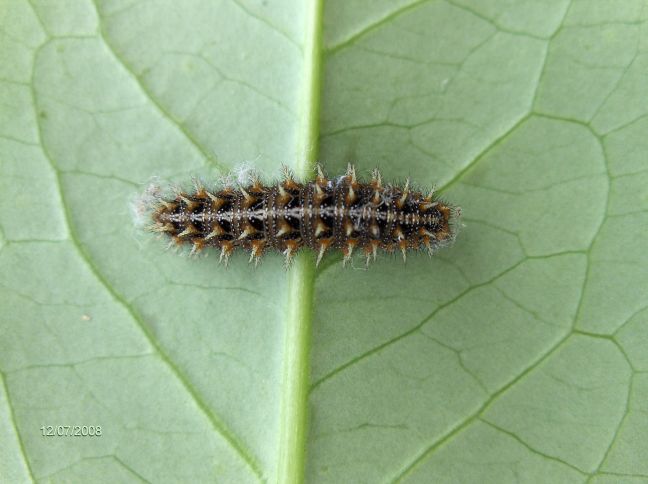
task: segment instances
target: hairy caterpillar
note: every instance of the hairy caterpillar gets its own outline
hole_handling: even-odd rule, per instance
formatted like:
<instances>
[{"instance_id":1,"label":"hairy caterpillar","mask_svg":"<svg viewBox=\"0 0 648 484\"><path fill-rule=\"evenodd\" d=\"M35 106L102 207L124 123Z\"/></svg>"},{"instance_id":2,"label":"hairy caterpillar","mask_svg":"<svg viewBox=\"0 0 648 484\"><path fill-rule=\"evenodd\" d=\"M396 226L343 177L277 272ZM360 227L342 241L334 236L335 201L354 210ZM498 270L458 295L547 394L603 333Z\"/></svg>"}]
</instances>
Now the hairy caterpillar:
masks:
<instances>
[{"instance_id":1,"label":"hairy caterpillar","mask_svg":"<svg viewBox=\"0 0 648 484\"><path fill-rule=\"evenodd\" d=\"M209 190L197 181L192 191L177 190L166 198L158 190L148 199L147 208L150 214L149 230L168 235L174 244L191 246L191 253L196 253L208 247L220 248L220 260L226 263L233 252L240 247L250 252L250 262L257 264L261 256L268 250L275 250L284 254L287 266L302 247L307 247L316 252L318 266L327 251L338 249L343 253L343 264L348 263L355 251L363 251L368 265L380 249L388 252L401 251L404 261L409 249L425 249L430 253L454 240L456 222L461 210L438 199L432 190L426 195L411 188L408 180L401 186L394 184L383 184L379 170L373 170L371 179L367 183L357 179L355 167L350 164L345 174L331 179L327 178L319 165L315 179L302 183L295 180L289 170L285 169L283 179L277 184L265 185L254 174L247 183L238 185L226 183L217 190Z\"/></svg>"}]
</instances>

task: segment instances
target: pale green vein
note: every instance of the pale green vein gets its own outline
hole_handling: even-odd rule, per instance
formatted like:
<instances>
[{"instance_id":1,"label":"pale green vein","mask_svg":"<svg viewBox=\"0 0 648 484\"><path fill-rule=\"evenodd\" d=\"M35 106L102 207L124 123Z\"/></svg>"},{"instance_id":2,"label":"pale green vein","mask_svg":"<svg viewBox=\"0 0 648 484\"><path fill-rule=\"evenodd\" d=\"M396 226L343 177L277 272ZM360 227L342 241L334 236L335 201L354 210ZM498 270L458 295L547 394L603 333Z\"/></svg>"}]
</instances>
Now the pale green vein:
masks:
<instances>
[{"instance_id":1,"label":"pale green vein","mask_svg":"<svg viewBox=\"0 0 648 484\"><path fill-rule=\"evenodd\" d=\"M124 184L129 185L137 189L141 189L141 184L132 181L116 175L111 174L107 175L89 172L77 169L71 170L66 170L66 174L78 175L96 178L116 181Z\"/></svg>"},{"instance_id":2,"label":"pale green vein","mask_svg":"<svg viewBox=\"0 0 648 484\"><path fill-rule=\"evenodd\" d=\"M165 278L165 282L170 286L185 287L190 287L208 291L233 291L246 293L252 295L256 297L263 297L263 294L261 292L252 290L244 287L237 287L217 286L205 285L194 283L182 282L182 283L171 280L172 279Z\"/></svg>"},{"instance_id":3,"label":"pale green vein","mask_svg":"<svg viewBox=\"0 0 648 484\"><path fill-rule=\"evenodd\" d=\"M472 414L454 427L447 433L438 439L424 450L408 464L404 468L392 481L395 482L400 482L405 478L412 473L414 469L433 454L433 452L467 428L483 414L497 399L520 381L555 353L572 335L572 333L568 333L549 349L514 378L494 393Z\"/></svg>"},{"instance_id":4,"label":"pale green vein","mask_svg":"<svg viewBox=\"0 0 648 484\"><path fill-rule=\"evenodd\" d=\"M27 371L57 368L73 370L77 367L87 365L103 362L121 361L124 360L128 361L131 360L136 361L154 356L154 353L145 353L141 354L129 354L110 356L98 356L76 361L72 361L68 363L59 363L33 364L16 368L4 373L9 374L18 373Z\"/></svg>"},{"instance_id":5,"label":"pale green vein","mask_svg":"<svg viewBox=\"0 0 648 484\"><path fill-rule=\"evenodd\" d=\"M479 420L497 431L502 433L512 438L524 447L530 452L548 460L554 461L566 466L584 476L587 475L587 472L564 460L552 455L546 454L534 448L514 433L498 426L482 417L478 417Z\"/></svg>"},{"instance_id":6,"label":"pale green vein","mask_svg":"<svg viewBox=\"0 0 648 484\"><path fill-rule=\"evenodd\" d=\"M410 4L391 12L382 18L371 24L366 26L338 44L326 48L326 52L331 54L336 52L339 50L352 44L365 35L370 32L378 29L389 22L402 15L416 8L422 4L432 0L416 0Z\"/></svg>"},{"instance_id":7,"label":"pale green vein","mask_svg":"<svg viewBox=\"0 0 648 484\"><path fill-rule=\"evenodd\" d=\"M99 461L109 459L114 461L139 481L150 484L150 482L121 460L116 456L112 454L108 455L102 455L82 458L75 462L58 470L54 474L43 476L45 478L50 478L47 480L51 480L57 476L61 476L60 480L65 482L69 481L69 476L66 480L63 474L74 467L76 465L81 462L88 461L86 462Z\"/></svg>"},{"instance_id":8,"label":"pale green vein","mask_svg":"<svg viewBox=\"0 0 648 484\"><path fill-rule=\"evenodd\" d=\"M178 120L170 113L166 110L136 73L118 54L109 40L104 28L100 11L96 0L92 0L98 19L100 27L99 31L99 35L107 49L116 61L134 81L138 86L141 91L158 111L160 115L169 120L175 126L176 126L193 147L201 154L206 163L210 163L223 172L227 171L227 167L223 166L209 150L203 146L187 128L183 123Z\"/></svg>"},{"instance_id":9,"label":"pale green vein","mask_svg":"<svg viewBox=\"0 0 648 484\"><path fill-rule=\"evenodd\" d=\"M167 54L172 54L182 56L193 57L205 63L210 67L221 77L223 82L229 82L251 91L281 109L291 117L296 117L295 113L290 107L286 105L280 100L273 97L269 94L264 92L258 87L251 83L239 78L232 77L224 72L222 68L218 67L215 63L211 61L207 55L202 52L208 47L219 44L216 42L212 42L205 45L198 53L167 51ZM208 92L202 99L206 98L210 93ZM196 106L200 105L202 101L199 101Z\"/></svg>"},{"instance_id":10,"label":"pale green vein","mask_svg":"<svg viewBox=\"0 0 648 484\"><path fill-rule=\"evenodd\" d=\"M2 139L16 143L20 144L24 146L33 147L37 147L39 146L35 143L17 138L9 135L2 134L1 136L0 134L0 139Z\"/></svg>"},{"instance_id":11,"label":"pale green vein","mask_svg":"<svg viewBox=\"0 0 648 484\"><path fill-rule=\"evenodd\" d=\"M137 311L120 295L116 292L94 264L79 242L77 235L73 229L69 207L65 201L60 172L52 163L52 167L56 174L59 195L70 235L70 239L77 252L97 281L102 285L115 301L123 307L141 330L147 341L185 389L194 401L196 405L208 419L213 429L223 437L239 455L260 480L262 477L262 471L256 459L237 437L230 431L222 420L212 411L193 386L172 361L155 338L153 334ZM47 154L48 159L52 162Z\"/></svg>"},{"instance_id":12,"label":"pale green vein","mask_svg":"<svg viewBox=\"0 0 648 484\"><path fill-rule=\"evenodd\" d=\"M424 332L421 332L421 335L429 339L440 346L450 351L454 354L459 365L465 373L471 377L477 385L481 388L485 395L489 395L490 392L486 385L478 375L478 374L471 369L467 366L462 355L462 350L455 348L448 344L440 340L435 337Z\"/></svg>"},{"instance_id":13,"label":"pale green vein","mask_svg":"<svg viewBox=\"0 0 648 484\"><path fill-rule=\"evenodd\" d=\"M46 25L41 16L38 10L35 6L34 4L34 0L28 0L28 4L33 13L41 28L44 35L48 37L49 33L46 27Z\"/></svg>"},{"instance_id":14,"label":"pale green vein","mask_svg":"<svg viewBox=\"0 0 648 484\"><path fill-rule=\"evenodd\" d=\"M533 107L536 103L540 85L545 69L548 56L548 45L547 45L539 71L535 89L530 104L530 108L528 112L520 118L506 131L498 137L488 146L481 151L480 154L467 164L451 179L440 189L440 191L448 188L458 181L475 165L488 154L488 152L494 148L518 127L520 126L534 114ZM562 18L556 30L549 39L547 44L556 36L563 24L569 9L570 8L566 8Z\"/></svg>"},{"instance_id":15,"label":"pale green vein","mask_svg":"<svg viewBox=\"0 0 648 484\"><path fill-rule=\"evenodd\" d=\"M596 241L602 230L606 220L607 215L609 211L611 187L611 177L607 155L605 151L605 146L602 142L600 137L590 128L589 129L594 136L598 143L601 150L602 156L607 177L607 188L605 196L605 207L602 214L600 223L593 235L589 245L586 250L587 263L585 276L581 291L581 295L574 320L574 329L576 329L582 310L584 298L590 275L590 271L592 263L591 258L591 253Z\"/></svg>"},{"instance_id":16,"label":"pale green vein","mask_svg":"<svg viewBox=\"0 0 648 484\"><path fill-rule=\"evenodd\" d=\"M421 330L425 324L436 316L439 312L455 303L473 291L491 284L501 277L512 271L524 262L527 258L524 258L498 274L489 280L481 283L470 286L451 299L441 304L419 322L408 330L374 347L341 365L328 373L312 384L311 388L311 392L315 391L318 387L333 377L384 349Z\"/></svg>"},{"instance_id":17,"label":"pale green vein","mask_svg":"<svg viewBox=\"0 0 648 484\"><path fill-rule=\"evenodd\" d=\"M630 414L630 403L632 398L634 382L634 375L631 374L626 398L626 402L623 415L616 427L610 443L596 469L587 481L589 483L595 475L599 474L615 444L617 441L627 419ZM602 337L611 341L615 344L625 359L631 370L633 373L635 371L632 365L632 363L626 352L620 344L615 338L610 336L592 335L590 333L589 337Z\"/></svg>"},{"instance_id":18,"label":"pale green vein","mask_svg":"<svg viewBox=\"0 0 648 484\"><path fill-rule=\"evenodd\" d=\"M124 462L118 457L114 455L113 454L112 458L125 469L130 473L143 482L147 483L151 482L146 479L142 476L142 475L135 471L132 467L128 465Z\"/></svg>"},{"instance_id":19,"label":"pale green vein","mask_svg":"<svg viewBox=\"0 0 648 484\"><path fill-rule=\"evenodd\" d=\"M457 174L437 190L440 192L446 190L457 182L472 168L490 152L495 147L528 119L531 117L531 114L526 114L512 124L512 126L488 145L488 146L481 150L480 154L474 158L462 168L458 172Z\"/></svg>"},{"instance_id":20,"label":"pale green vein","mask_svg":"<svg viewBox=\"0 0 648 484\"><path fill-rule=\"evenodd\" d=\"M36 481L28 459L26 454L23 440L17 426L15 419L15 415L8 388L4 374L0 371L0 379L2 382L4 392L6 397L9 414L9 419L11 423L15 433L19 446L21 454L22 459L25 464L27 470L32 481L32 483Z\"/></svg>"},{"instance_id":21,"label":"pale green vein","mask_svg":"<svg viewBox=\"0 0 648 484\"><path fill-rule=\"evenodd\" d=\"M97 281L102 285L115 301L121 305L136 323L151 346L185 389L209 421L213 429L224 438L246 463L258 478L262 479L262 471L256 459L251 453L227 427L223 421L209 407L196 390L164 351L138 312L120 295L116 292L94 264L79 242L71 221L71 216L63 191L60 171L52 163L52 167L55 172L60 197L67 226L70 233L70 239L77 252ZM48 159L52 162L47 154Z\"/></svg>"},{"instance_id":22,"label":"pale green vein","mask_svg":"<svg viewBox=\"0 0 648 484\"><path fill-rule=\"evenodd\" d=\"M121 295L117 293L95 265L80 243L72 222L69 206L66 202L61 177L61 172L43 143L42 127L38 120L38 109L37 96L32 78L32 87L31 92L36 118L36 125L39 141L42 148L43 154L48 161L55 175L56 186L70 240L81 260L99 283L117 303L123 307L140 329L147 341L157 353L161 361L165 364L191 397L200 411L205 415L213 429L225 439L232 448L249 467L258 479L262 479L263 473L257 459L229 429L222 420L212 411L193 386L164 351L142 318L132 306ZM40 50L48 43L44 43L34 54L34 64Z\"/></svg>"},{"instance_id":23,"label":"pale green vein","mask_svg":"<svg viewBox=\"0 0 648 484\"><path fill-rule=\"evenodd\" d=\"M615 82L614 86L612 86L606 96L604 96L602 100L588 121L591 123L597 117L601 110L606 104L610 98L614 95L621 84L626 78L626 76L639 56L639 44L641 37L637 35L637 42L635 48L635 52L633 57L630 61L626 67L621 73Z\"/></svg>"},{"instance_id":24,"label":"pale green vein","mask_svg":"<svg viewBox=\"0 0 648 484\"><path fill-rule=\"evenodd\" d=\"M625 122L614 128L605 133L604 136L608 136L612 134L616 133L629 127L638 122L640 122L648 118L648 114L642 114L633 118L629 121Z\"/></svg>"},{"instance_id":25,"label":"pale green vein","mask_svg":"<svg viewBox=\"0 0 648 484\"><path fill-rule=\"evenodd\" d=\"M571 337L578 334L575 328L575 326L582 303L589 270L590 263L588 258L587 268L577 310L570 331L534 362L525 369L516 377L497 391L474 413L456 426L449 432L431 445L421 453L409 464L400 473L394 480L397 482L402 480L414 470L419 465L433 454L435 450L454 437L469 426L478 418L503 394L525 377L525 376L538 367L552 355ZM586 252L587 257L592 246ZM531 259L534 257L530 257L526 259Z\"/></svg>"},{"instance_id":26,"label":"pale green vein","mask_svg":"<svg viewBox=\"0 0 648 484\"><path fill-rule=\"evenodd\" d=\"M530 309L526 307L514 298L510 296L501 288L496 285L492 286L500 295L504 299L508 301L516 307L526 313L533 317L537 322L544 324L550 327L558 326L553 323L542 318L538 312Z\"/></svg>"},{"instance_id":27,"label":"pale green vein","mask_svg":"<svg viewBox=\"0 0 648 484\"><path fill-rule=\"evenodd\" d=\"M427 316L420 321L417 325L385 342L346 362L328 373L312 384L310 392L312 392L323 383L343 371L387 347L418 331L430 320L443 309L458 301L472 291L481 287L489 285L497 281L501 277L512 271L524 262L528 260L541 260L569 254L576 254L583 255L586 251L564 251L559 253L536 256L527 256L495 276L489 280L469 287L453 298L439 306ZM338 260L335 260L325 268L332 266ZM317 275L321 275L321 271Z\"/></svg>"},{"instance_id":28,"label":"pale green vein","mask_svg":"<svg viewBox=\"0 0 648 484\"><path fill-rule=\"evenodd\" d=\"M607 476L624 477L628 477L637 478L641 479L648 480L648 474L641 474L639 473L635 474L629 473L609 472L610 471L606 472L600 473L601 476Z\"/></svg>"},{"instance_id":29,"label":"pale green vein","mask_svg":"<svg viewBox=\"0 0 648 484\"><path fill-rule=\"evenodd\" d=\"M634 312L624 320L618 328L616 328L612 335L614 338L618 337L620 332L634 319L637 315L646 310L648 310L648 305L644 305Z\"/></svg>"},{"instance_id":30,"label":"pale green vein","mask_svg":"<svg viewBox=\"0 0 648 484\"><path fill-rule=\"evenodd\" d=\"M609 186L608 188L605 209L603 210L602 219L599 225L595 231L589 245L585 250L585 254L587 258L586 271L581 288L581 292L570 331L535 361L508 383L495 392L478 410L466 419L457 425L449 432L432 444L407 465L395 479L395 481L400 481L408 475L419 465L433 454L435 450L458 434L466 428L481 415L504 393L545 361L552 355L572 336L576 334L576 326L582 309L585 292L590 270L591 262L590 254L597 238L605 222L609 201ZM602 148L603 156L608 174L608 183L610 182L609 171L604 150ZM600 141L599 136L592 132L596 139Z\"/></svg>"},{"instance_id":31,"label":"pale green vein","mask_svg":"<svg viewBox=\"0 0 648 484\"><path fill-rule=\"evenodd\" d=\"M284 341L284 352L278 456L278 483L302 483L305 469L308 396L310 373L309 359L310 329L313 317L313 296L315 277L315 268L312 256L302 251L288 275L288 311ZM303 178L311 173L318 150L320 90L321 86L321 53L323 0L310 0L307 11L304 45L304 83L302 87L300 122L298 127L297 150L299 161L295 169L297 175Z\"/></svg>"},{"instance_id":32,"label":"pale green vein","mask_svg":"<svg viewBox=\"0 0 648 484\"><path fill-rule=\"evenodd\" d=\"M499 31L507 34L539 40L547 40L547 37L544 37L532 34L528 32L520 31L509 29L499 24L497 21L486 16L473 9L450 0L446 0L447 3L458 9L468 13L481 20L489 24Z\"/></svg>"},{"instance_id":33,"label":"pale green vein","mask_svg":"<svg viewBox=\"0 0 648 484\"><path fill-rule=\"evenodd\" d=\"M551 41L556 37L562 28L571 6L571 0L564 9L563 15L555 30L549 38L546 45L543 58L541 65L540 70L536 84L536 87L531 104L532 109L536 104L542 79L545 72L549 54L549 45Z\"/></svg>"}]
</instances>

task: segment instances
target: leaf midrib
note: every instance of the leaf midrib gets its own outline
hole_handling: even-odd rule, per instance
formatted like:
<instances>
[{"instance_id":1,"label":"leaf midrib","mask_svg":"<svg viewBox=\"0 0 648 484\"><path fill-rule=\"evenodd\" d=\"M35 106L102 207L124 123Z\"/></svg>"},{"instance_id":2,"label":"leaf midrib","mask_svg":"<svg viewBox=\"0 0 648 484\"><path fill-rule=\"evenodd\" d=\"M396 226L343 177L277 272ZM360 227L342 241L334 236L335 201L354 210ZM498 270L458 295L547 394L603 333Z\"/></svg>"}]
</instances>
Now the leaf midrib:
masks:
<instances>
[{"instance_id":1,"label":"leaf midrib","mask_svg":"<svg viewBox=\"0 0 648 484\"><path fill-rule=\"evenodd\" d=\"M307 423L307 404L310 374L309 368L310 356L310 329L313 316L313 295L315 279L315 267L313 258L302 250L288 274L287 317L285 328L278 455L277 481L281 483L298 483L304 481ZM296 151L298 158L295 167L296 175L303 179L308 178L314 168L314 163L318 153L320 97L321 88L323 5L322 0L310 0L306 8L306 24L304 42L304 65L302 90L299 104L300 108Z\"/></svg>"}]
</instances>

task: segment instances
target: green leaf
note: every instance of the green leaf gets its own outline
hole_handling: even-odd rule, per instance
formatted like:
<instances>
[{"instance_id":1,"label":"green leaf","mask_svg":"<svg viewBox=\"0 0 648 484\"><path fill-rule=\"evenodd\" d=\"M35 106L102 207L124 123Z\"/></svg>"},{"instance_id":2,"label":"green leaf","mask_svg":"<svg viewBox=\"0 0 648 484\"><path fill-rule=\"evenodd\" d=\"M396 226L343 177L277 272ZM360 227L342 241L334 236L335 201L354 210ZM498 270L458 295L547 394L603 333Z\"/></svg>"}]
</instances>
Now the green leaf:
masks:
<instances>
[{"instance_id":1,"label":"green leaf","mask_svg":"<svg viewBox=\"0 0 648 484\"><path fill-rule=\"evenodd\" d=\"M648 480L648 288L646 240L648 233L648 71L646 2L461 0L253 1L0 0L0 436L0 482L383 482L644 482ZM335 175L351 160L364 175L377 164L386 179L405 179L436 187L465 214L456 245L431 259L415 254L405 263L385 255L367 271L360 260L345 270L333 255L316 271L312 254L303 254L288 273L279 255L268 255L256 271L239 255L225 271L213 256L196 260L163 251L163 245L135 228L129 204L154 176L181 183L195 176L215 179L248 159L272 179L284 161L305 177L318 159ZM41 426L101 426L101 437L45 437Z\"/></svg>"}]
</instances>

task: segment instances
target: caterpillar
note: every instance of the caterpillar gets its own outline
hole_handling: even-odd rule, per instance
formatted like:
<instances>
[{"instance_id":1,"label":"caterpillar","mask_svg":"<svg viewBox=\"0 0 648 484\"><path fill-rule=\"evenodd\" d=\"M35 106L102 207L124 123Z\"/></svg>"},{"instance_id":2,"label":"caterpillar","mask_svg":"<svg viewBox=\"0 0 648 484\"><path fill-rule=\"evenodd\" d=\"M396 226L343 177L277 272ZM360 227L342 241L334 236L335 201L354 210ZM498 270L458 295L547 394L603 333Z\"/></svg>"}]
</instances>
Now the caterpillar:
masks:
<instances>
[{"instance_id":1,"label":"caterpillar","mask_svg":"<svg viewBox=\"0 0 648 484\"><path fill-rule=\"evenodd\" d=\"M192 255L208 247L220 248L220 261L226 264L232 253L241 247L250 253L249 262L257 264L264 253L272 249L284 254L287 268L300 248L306 247L316 252L316 265L320 264L325 253L339 249L343 255L343 266L349 262L356 251L363 251L367 265L376 258L379 249L389 252L400 251L405 262L408 250L425 249L430 254L454 241L460 209L437 198L433 189L426 194L411 188L409 178L403 185L383 183L381 173L375 168L369 181L364 182L357 177L355 167L351 164L344 175L333 178L326 177L320 165L312 181L298 182L286 167L281 182L266 186L255 174L245 183L236 186L229 181L217 190L209 190L200 182L195 181L192 191L177 189L167 197L157 189L148 198L147 207L150 218L148 230L169 236L172 245L190 246Z\"/></svg>"}]
</instances>

